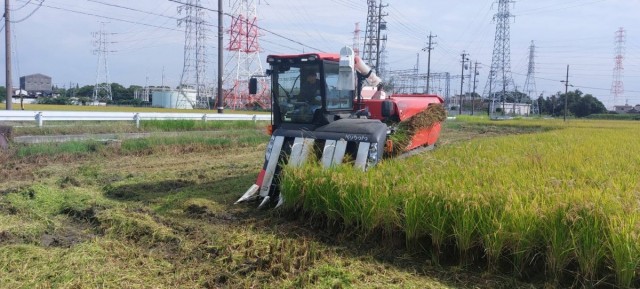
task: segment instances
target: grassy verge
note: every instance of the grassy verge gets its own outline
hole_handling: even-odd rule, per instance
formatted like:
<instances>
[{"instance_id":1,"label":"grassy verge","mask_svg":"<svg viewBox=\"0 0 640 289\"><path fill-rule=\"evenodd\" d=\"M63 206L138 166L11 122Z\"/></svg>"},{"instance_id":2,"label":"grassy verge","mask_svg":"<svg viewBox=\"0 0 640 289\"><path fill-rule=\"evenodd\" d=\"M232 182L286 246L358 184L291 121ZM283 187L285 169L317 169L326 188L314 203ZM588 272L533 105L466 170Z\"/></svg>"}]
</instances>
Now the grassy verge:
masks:
<instances>
[{"instance_id":1,"label":"grassy verge","mask_svg":"<svg viewBox=\"0 0 640 289\"><path fill-rule=\"evenodd\" d=\"M87 121L81 122L49 122L42 128L35 127L34 123L30 123L14 126L13 133L14 136L32 135L60 135L83 134L112 133L160 132L175 131L198 131L221 130L237 130L252 129L263 130L268 123L263 121L256 122L252 121L213 121L179 120L148 120L140 122L140 128L136 128L134 123L126 121L98 122Z\"/></svg>"},{"instance_id":2,"label":"grassy verge","mask_svg":"<svg viewBox=\"0 0 640 289\"><path fill-rule=\"evenodd\" d=\"M187 132L172 136L152 136L144 138L133 139L111 142L101 142L92 140L86 141L74 141L59 143L43 143L22 145L14 147L15 155L20 158L41 157L70 156L86 156L96 153L104 155L117 155L148 154L160 151L202 151L220 149L234 147L244 147L257 146L269 140L265 133L254 130L239 130L230 132L206 134L191 134Z\"/></svg>"}]
</instances>

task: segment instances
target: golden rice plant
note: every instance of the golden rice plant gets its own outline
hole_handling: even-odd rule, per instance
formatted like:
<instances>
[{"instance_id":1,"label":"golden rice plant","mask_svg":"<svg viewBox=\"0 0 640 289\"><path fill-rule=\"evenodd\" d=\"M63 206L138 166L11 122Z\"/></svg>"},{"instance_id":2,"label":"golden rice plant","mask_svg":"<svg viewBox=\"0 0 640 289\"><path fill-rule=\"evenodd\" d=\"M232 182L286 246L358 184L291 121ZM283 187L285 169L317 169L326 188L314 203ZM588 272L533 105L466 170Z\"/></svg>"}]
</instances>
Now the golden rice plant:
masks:
<instances>
[{"instance_id":1,"label":"golden rice plant","mask_svg":"<svg viewBox=\"0 0 640 289\"><path fill-rule=\"evenodd\" d=\"M635 275L640 266L640 243L638 243L640 236L640 216L636 213L626 217L618 216L610 218L609 223L608 230L609 237L607 245L610 252L610 261L616 276L617 285L623 288L632 288Z\"/></svg>"},{"instance_id":2,"label":"golden rice plant","mask_svg":"<svg viewBox=\"0 0 640 289\"><path fill-rule=\"evenodd\" d=\"M637 140L637 123L584 121L573 121L568 124L545 120L522 120L491 123L491 125L524 126L544 126L554 129L544 132L478 139L465 143L457 143L413 158L388 160L366 172L357 171L347 165L325 170L316 165L284 171L282 189L289 206L296 206L314 214L320 214L366 235L381 229L385 232L403 231L408 243L431 249L435 262L451 252L443 252L443 246L452 239L463 265L482 256L474 256L474 247L481 246L490 270L496 270L499 258L506 257L513 263L511 271L523 275L531 263L540 257L546 265L548 278L557 282L565 278L580 278L583 284L592 284L604 276L615 273L620 287L628 287L640 281L638 275L639 249L637 244L640 192L640 153L640 144ZM570 272L568 266L575 261L579 272ZM489 121L477 120L477 126Z\"/></svg>"},{"instance_id":3,"label":"golden rice plant","mask_svg":"<svg viewBox=\"0 0 640 289\"><path fill-rule=\"evenodd\" d=\"M575 252L574 245L571 238L571 234L565 218L568 205L564 202L551 207L547 207L542 217L545 226L542 227L545 244L547 274L550 275L555 283L559 282L563 274L564 270L575 257Z\"/></svg>"}]
</instances>

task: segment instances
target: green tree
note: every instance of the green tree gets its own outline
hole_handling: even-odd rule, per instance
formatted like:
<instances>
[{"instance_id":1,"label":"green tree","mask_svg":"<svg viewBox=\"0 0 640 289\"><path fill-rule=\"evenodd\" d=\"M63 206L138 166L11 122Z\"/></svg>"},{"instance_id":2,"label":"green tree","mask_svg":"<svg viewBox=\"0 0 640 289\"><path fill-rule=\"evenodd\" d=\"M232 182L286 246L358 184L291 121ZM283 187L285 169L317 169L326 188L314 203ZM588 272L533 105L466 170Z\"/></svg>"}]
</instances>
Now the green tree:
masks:
<instances>
[{"instance_id":1,"label":"green tree","mask_svg":"<svg viewBox=\"0 0 640 289\"><path fill-rule=\"evenodd\" d=\"M61 96L67 96L67 89L63 88L59 88L58 86L53 86L52 89L52 93L55 94L59 94Z\"/></svg>"},{"instance_id":2,"label":"green tree","mask_svg":"<svg viewBox=\"0 0 640 289\"><path fill-rule=\"evenodd\" d=\"M567 100L567 114L577 117L584 117L592 114L601 113L606 113L607 111L606 106L591 94L582 95L584 94L579 89L574 91L569 91L566 95L559 92L555 95L545 98L539 98L541 113L557 117L564 116L565 106L565 97Z\"/></svg>"},{"instance_id":3,"label":"green tree","mask_svg":"<svg viewBox=\"0 0 640 289\"><path fill-rule=\"evenodd\" d=\"M136 85L130 85L129 88L127 88L128 91L132 96L135 95L135 91L140 91L140 93L142 92L144 88L142 86Z\"/></svg>"},{"instance_id":4,"label":"green tree","mask_svg":"<svg viewBox=\"0 0 640 289\"><path fill-rule=\"evenodd\" d=\"M602 113L606 113L607 110L604 104L590 94L586 94L586 95L578 100L571 108L572 113L577 117L584 117L593 114Z\"/></svg>"},{"instance_id":5,"label":"green tree","mask_svg":"<svg viewBox=\"0 0 640 289\"><path fill-rule=\"evenodd\" d=\"M94 86L92 85L85 85L85 86L78 88L76 88L75 95L77 97L93 97Z\"/></svg>"},{"instance_id":6,"label":"green tree","mask_svg":"<svg viewBox=\"0 0 640 289\"><path fill-rule=\"evenodd\" d=\"M0 102L4 102L6 99L6 87L2 86L0 86Z\"/></svg>"},{"instance_id":7,"label":"green tree","mask_svg":"<svg viewBox=\"0 0 640 289\"><path fill-rule=\"evenodd\" d=\"M130 94L128 90L123 86L117 83L111 83L112 100L115 102L121 101L122 100L126 100L133 99L133 94Z\"/></svg>"},{"instance_id":8,"label":"green tree","mask_svg":"<svg viewBox=\"0 0 640 289\"><path fill-rule=\"evenodd\" d=\"M548 110L547 103L544 97L542 95L536 99L539 108L539 112L541 115L545 114L543 115L549 114Z\"/></svg>"}]
</instances>

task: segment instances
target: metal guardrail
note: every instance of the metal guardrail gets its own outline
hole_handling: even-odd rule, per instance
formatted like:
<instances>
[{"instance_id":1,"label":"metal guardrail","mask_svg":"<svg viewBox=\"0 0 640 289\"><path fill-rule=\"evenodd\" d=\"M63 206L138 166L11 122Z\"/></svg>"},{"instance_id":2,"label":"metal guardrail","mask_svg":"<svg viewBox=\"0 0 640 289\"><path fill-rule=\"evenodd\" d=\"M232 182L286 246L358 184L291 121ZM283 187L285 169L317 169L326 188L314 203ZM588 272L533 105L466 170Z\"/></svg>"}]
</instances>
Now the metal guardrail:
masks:
<instances>
[{"instance_id":1,"label":"metal guardrail","mask_svg":"<svg viewBox=\"0 0 640 289\"><path fill-rule=\"evenodd\" d=\"M42 127L45 120L50 121L134 121L138 128L141 120L188 120L219 121L242 120L248 120L257 121L270 120L271 116L267 114L262 115L228 114L220 114L214 113L210 114L192 113L162 113L150 112L146 113L124 112L98 112L76 111L0 111L0 121L33 121L37 122L38 127Z\"/></svg>"}]
</instances>

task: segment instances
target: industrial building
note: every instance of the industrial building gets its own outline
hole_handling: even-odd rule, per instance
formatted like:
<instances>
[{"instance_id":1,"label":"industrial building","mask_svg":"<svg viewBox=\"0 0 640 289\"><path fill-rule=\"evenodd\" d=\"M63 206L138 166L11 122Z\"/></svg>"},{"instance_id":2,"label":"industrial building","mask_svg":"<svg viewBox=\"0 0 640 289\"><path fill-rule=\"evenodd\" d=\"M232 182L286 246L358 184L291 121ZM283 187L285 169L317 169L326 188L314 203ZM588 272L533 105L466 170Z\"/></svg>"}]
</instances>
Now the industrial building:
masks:
<instances>
[{"instance_id":1,"label":"industrial building","mask_svg":"<svg viewBox=\"0 0 640 289\"><path fill-rule=\"evenodd\" d=\"M41 74L37 73L37 74L28 75L20 77L20 89L27 91L28 96L35 97L41 95L52 95L52 78L46 75Z\"/></svg>"},{"instance_id":2,"label":"industrial building","mask_svg":"<svg viewBox=\"0 0 640 289\"><path fill-rule=\"evenodd\" d=\"M510 115L527 116L531 114L531 104L521 103L503 103L497 102L495 103L496 111L498 107L499 108L504 110L504 114L506 115Z\"/></svg>"}]
</instances>

